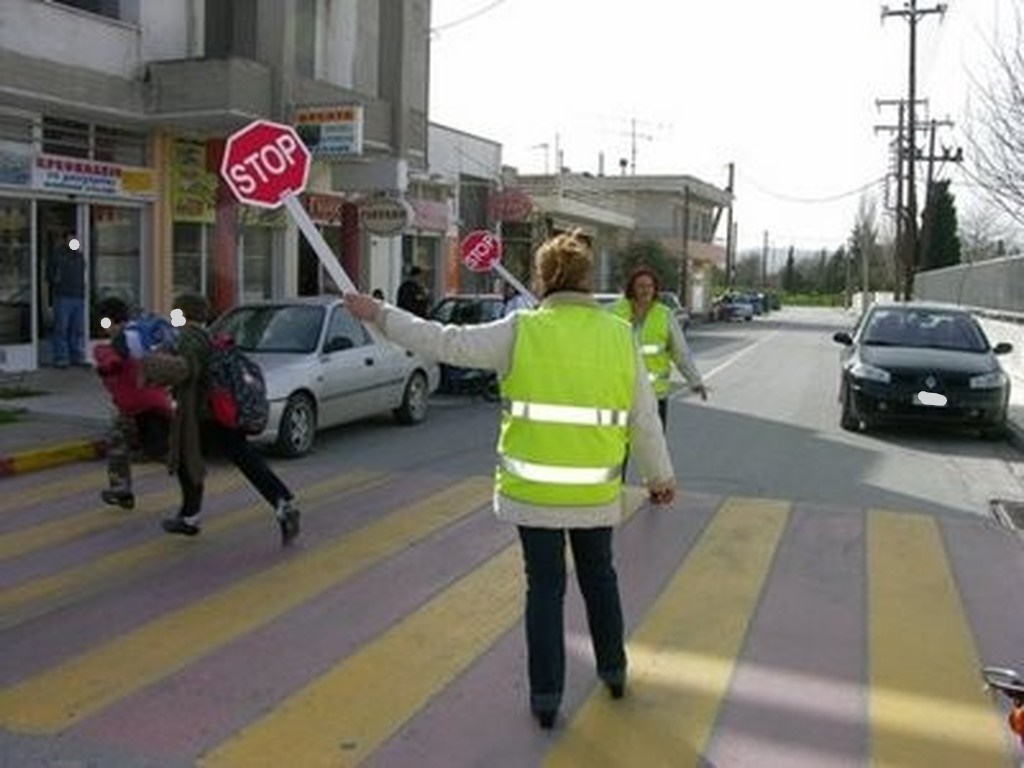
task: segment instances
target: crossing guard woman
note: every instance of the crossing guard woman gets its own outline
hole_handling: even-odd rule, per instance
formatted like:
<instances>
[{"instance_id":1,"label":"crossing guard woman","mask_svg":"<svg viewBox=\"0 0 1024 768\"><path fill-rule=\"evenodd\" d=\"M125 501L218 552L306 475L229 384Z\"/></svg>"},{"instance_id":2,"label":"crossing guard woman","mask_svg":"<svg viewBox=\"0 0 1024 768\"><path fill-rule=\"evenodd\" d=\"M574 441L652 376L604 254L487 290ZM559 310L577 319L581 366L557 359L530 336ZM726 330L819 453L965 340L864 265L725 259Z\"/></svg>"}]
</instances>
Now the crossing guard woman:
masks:
<instances>
[{"instance_id":1,"label":"crossing guard woman","mask_svg":"<svg viewBox=\"0 0 1024 768\"><path fill-rule=\"evenodd\" d=\"M611 311L631 324L637 337L648 373L658 401L658 411L664 428L667 420L667 404L670 387L671 367L674 363L688 383L691 390L699 394L703 400L707 400L707 389L693 360L682 330L670 309L658 300L659 285L656 274L648 267L640 266L633 271L627 281L623 297L612 305Z\"/></svg>"},{"instance_id":2,"label":"crossing guard woman","mask_svg":"<svg viewBox=\"0 0 1024 768\"><path fill-rule=\"evenodd\" d=\"M517 526L525 564L527 587L525 617L531 711L543 729L553 728L562 698L565 672L563 601L566 582L565 540L568 536L591 633L597 673L614 699L624 696L627 664L621 604L612 554L612 529L622 518L621 470L628 443L654 504L670 504L675 494L675 476L658 416L654 394L628 324L600 307L591 295L592 253L578 231L556 236L540 246L535 255L534 285L542 302L537 309L521 310L487 324L472 326L442 326L361 294L346 295L346 306L360 319L377 323L383 334L400 345L452 365L496 370L505 402L499 438L494 503L496 516Z\"/></svg>"}]
</instances>

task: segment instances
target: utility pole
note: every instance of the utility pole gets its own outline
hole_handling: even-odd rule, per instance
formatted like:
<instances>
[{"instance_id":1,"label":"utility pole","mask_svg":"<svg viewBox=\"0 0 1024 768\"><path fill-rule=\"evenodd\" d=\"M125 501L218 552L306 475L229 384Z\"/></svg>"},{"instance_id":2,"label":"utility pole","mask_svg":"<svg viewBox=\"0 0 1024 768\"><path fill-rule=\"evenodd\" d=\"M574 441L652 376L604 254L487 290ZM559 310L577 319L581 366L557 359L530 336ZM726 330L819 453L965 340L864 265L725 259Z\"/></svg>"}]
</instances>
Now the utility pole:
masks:
<instances>
[{"instance_id":1,"label":"utility pole","mask_svg":"<svg viewBox=\"0 0 1024 768\"><path fill-rule=\"evenodd\" d=\"M909 28L909 52L907 118L907 136L910 142L910 151L907 160L907 217L903 251L906 257L904 262L906 270L903 286L906 300L913 296L913 282L917 264L918 236L914 167L917 158L915 109L916 97L916 53L917 21L923 16L936 13L944 15L947 5L941 4L928 8L917 8L917 0L906 0L902 9L893 11L886 6L882 6L882 19L891 16L900 16L907 19Z\"/></svg>"},{"instance_id":2,"label":"utility pole","mask_svg":"<svg viewBox=\"0 0 1024 768\"><path fill-rule=\"evenodd\" d=\"M691 298L688 291L689 263L690 216L691 194L690 188L688 184L684 188L684 196L682 216L681 237L682 249L679 268L679 294L681 302L688 308L692 308Z\"/></svg>"},{"instance_id":3,"label":"utility pole","mask_svg":"<svg viewBox=\"0 0 1024 768\"><path fill-rule=\"evenodd\" d=\"M734 163L730 162L728 165L728 181L726 189L730 196L730 200L727 211L726 254L726 287L731 290L733 286L734 269L735 269L733 253L734 236L733 215L733 206L731 198L734 187L734 174L735 170Z\"/></svg>"},{"instance_id":4,"label":"utility pole","mask_svg":"<svg viewBox=\"0 0 1024 768\"><path fill-rule=\"evenodd\" d=\"M767 272L769 240L769 234L767 230L764 230L763 235L762 257L761 276L761 285L763 289L767 290Z\"/></svg>"}]
</instances>

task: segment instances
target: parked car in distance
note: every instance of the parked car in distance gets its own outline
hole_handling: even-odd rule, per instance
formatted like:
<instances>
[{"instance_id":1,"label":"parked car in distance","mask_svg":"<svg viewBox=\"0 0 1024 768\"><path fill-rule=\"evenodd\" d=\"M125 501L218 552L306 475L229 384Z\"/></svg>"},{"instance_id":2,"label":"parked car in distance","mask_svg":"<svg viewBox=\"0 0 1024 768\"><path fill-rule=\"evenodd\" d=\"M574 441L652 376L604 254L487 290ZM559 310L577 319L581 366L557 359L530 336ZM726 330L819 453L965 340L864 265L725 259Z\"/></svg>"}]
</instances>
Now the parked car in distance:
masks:
<instances>
[{"instance_id":1,"label":"parked car in distance","mask_svg":"<svg viewBox=\"0 0 1024 768\"><path fill-rule=\"evenodd\" d=\"M996 357L1012 351L1012 345L1004 342L992 346L976 318L968 310L936 304L874 304L864 312L852 332L837 331L832 338L844 347L840 353L839 401L841 406L840 426L847 430L867 429L883 423L906 421L976 428L986 437L999 437L1005 435L1011 382Z\"/></svg>"},{"instance_id":2,"label":"parked car in distance","mask_svg":"<svg viewBox=\"0 0 1024 768\"><path fill-rule=\"evenodd\" d=\"M428 318L446 324L464 325L490 322L503 316L505 303L502 295L492 294L457 294L444 297L430 311ZM440 367L440 379L439 392L447 394L479 394L488 399L496 399L498 395L496 375L493 371L458 367L442 363Z\"/></svg>"},{"instance_id":3,"label":"parked car in distance","mask_svg":"<svg viewBox=\"0 0 1024 768\"><path fill-rule=\"evenodd\" d=\"M745 294L733 293L727 293L719 297L712 302L709 314L710 319L717 321L737 320L750 321L754 318L754 307L752 302Z\"/></svg>"},{"instance_id":4,"label":"parked car in distance","mask_svg":"<svg viewBox=\"0 0 1024 768\"><path fill-rule=\"evenodd\" d=\"M672 311L681 328L685 330L689 328L691 317L689 311L684 307L675 293L671 291L660 291L658 299Z\"/></svg>"},{"instance_id":5,"label":"parked car in distance","mask_svg":"<svg viewBox=\"0 0 1024 768\"><path fill-rule=\"evenodd\" d=\"M266 429L252 440L272 445L279 453L293 458L311 451L317 431L391 410L400 424L417 424L426 418L429 394L439 386L439 366L389 341L375 342L364 325L349 313L338 296L315 296L248 303L231 308L211 325L211 333L227 333L243 351L262 367L271 411Z\"/></svg>"}]
</instances>

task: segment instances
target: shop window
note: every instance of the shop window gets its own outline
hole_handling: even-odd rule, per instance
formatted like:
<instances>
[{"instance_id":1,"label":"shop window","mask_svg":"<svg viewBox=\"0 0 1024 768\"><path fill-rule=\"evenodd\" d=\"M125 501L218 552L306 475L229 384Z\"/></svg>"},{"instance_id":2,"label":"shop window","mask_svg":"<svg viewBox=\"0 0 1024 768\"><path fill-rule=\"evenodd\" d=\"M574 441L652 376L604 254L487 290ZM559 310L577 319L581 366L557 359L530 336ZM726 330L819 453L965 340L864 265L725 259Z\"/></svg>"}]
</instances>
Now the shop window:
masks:
<instances>
[{"instance_id":1,"label":"shop window","mask_svg":"<svg viewBox=\"0 0 1024 768\"><path fill-rule=\"evenodd\" d=\"M243 239L243 301L257 301L271 297L272 279L271 260L275 230L269 227L250 226L245 228Z\"/></svg>"},{"instance_id":2,"label":"shop window","mask_svg":"<svg viewBox=\"0 0 1024 768\"><path fill-rule=\"evenodd\" d=\"M83 158L88 158L90 153L89 124L81 122L57 118L45 117L43 121L42 129L43 147L44 153Z\"/></svg>"},{"instance_id":3,"label":"shop window","mask_svg":"<svg viewBox=\"0 0 1024 768\"><path fill-rule=\"evenodd\" d=\"M205 224L176 222L173 227L172 282L174 296L186 293L195 293L205 295L207 289L202 278L205 272L204 265L206 261L206 244L209 227Z\"/></svg>"},{"instance_id":4,"label":"shop window","mask_svg":"<svg viewBox=\"0 0 1024 768\"><path fill-rule=\"evenodd\" d=\"M31 253L30 202L0 199L0 345L28 343L31 337Z\"/></svg>"},{"instance_id":5,"label":"shop window","mask_svg":"<svg viewBox=\"0 0 1024 768\"><path fill-rule=\"evenodd\" d=\"M135 307L141 305L141 210L136 208L100 205L91 205L90 209L91 219L91 263L90 276L92 299L96 302L107 296L116 295ZM97 322L100 318L92 318L91 331L94 337L102 335Z\"/></svg>"}]
</instances>

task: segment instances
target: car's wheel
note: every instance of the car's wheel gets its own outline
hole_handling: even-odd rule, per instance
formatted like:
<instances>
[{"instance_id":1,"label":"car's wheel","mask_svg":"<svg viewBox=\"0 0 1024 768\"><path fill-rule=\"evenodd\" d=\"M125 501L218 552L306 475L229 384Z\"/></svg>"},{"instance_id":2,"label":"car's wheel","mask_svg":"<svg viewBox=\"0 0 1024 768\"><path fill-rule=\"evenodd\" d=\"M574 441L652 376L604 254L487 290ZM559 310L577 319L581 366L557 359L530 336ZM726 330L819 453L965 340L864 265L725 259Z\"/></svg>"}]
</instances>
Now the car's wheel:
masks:
<instances>
[{"instance_id":1,"label":"car's wheel","mask_svg":"<svg viewBox=\"0 0 1024 768\"><path fill-rule=\"evenodd\" d=\"M422 422L426 416L428 404L428 386L426 377L421 371L416 371L411 376L406 385L401 405L394 412L397 421L402 424L414 424Z\"/></svg>"},{"instance_id":2,"label":"car's wheel","mask_svg":"<svg viewBox=\"0 0 1024 768\"><path fill-rule=\"evenodd\" d=\"M843 390L843 394L841 398L841 415L840 424L841 428L847 431L857 431L860 426L860 420L853 411L852 402L852 394L849 386L845 385Z\"/></svg>"},{"instance_id":3,"label":"car's wheel","mask_svg":"<svg viewBox=\"0 0 1024 768\"><path fill-rule=\"evenodd\" d=\"M1008 434L1008 427L1005 419L988 425L980 429L980 434L983 439L994 441L1004 440Z\"/></svg>"},{"instance_id":4,"label":"car's wheel","mask_svg":"<svg viewBox=\"0 0 1024 768\"><path fill-rule=\"evenodd\" d=\"M278 452L287 457L296 457L304 455L311 450L316 432L317 415L315 405L311 398L305 394L294 394L289 399L282 415L278 433L276 445Z\"/></svg>"}]
</instances>

